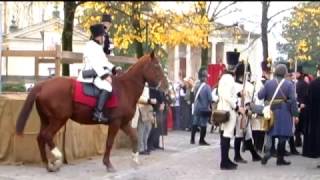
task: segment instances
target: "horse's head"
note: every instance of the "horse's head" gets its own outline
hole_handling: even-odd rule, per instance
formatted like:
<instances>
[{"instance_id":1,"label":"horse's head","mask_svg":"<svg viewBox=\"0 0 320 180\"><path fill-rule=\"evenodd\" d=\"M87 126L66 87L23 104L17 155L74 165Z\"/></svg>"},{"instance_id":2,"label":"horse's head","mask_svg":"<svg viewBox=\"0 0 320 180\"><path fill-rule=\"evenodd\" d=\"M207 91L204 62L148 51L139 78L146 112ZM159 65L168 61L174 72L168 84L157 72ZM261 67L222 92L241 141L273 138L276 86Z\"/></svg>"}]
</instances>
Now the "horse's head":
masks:
<instances>
[{"instance_id":1,"label":"horse's head","mask_svg":"<svg viewBox=\"0 0 320 180\"><path fill-rule=\"evenodd\" d=\"M142 57L144 62L143 72L143 76L147 83L148 83L149 87L155 88L165 92L167 92L169 86L168 85L167 77L165 75L163 71L163 69L160 62L155 56L153 51L149 54L151 55L144 55L146 56Z\"/></svg>"}]
</instances>

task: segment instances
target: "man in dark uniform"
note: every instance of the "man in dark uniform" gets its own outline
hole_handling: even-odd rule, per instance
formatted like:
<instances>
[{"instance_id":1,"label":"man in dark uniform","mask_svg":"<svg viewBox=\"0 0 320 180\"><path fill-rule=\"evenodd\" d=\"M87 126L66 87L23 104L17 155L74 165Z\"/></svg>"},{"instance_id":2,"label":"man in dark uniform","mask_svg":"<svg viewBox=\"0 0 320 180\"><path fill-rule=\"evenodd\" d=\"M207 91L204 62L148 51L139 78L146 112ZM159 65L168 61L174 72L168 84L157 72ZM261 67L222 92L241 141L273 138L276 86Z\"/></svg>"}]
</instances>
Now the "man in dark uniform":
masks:
<instances>
[{"instance_id":1,"label":"man in dark uniform","mask_svg":"<svg viewBox=\"0 0 320 180\"><path fill-rule=\"evenodd\" d=\"M288 73L289 74L285 77L294 84L294 82L292 78L292 74L294 73L293 69L290 63L291 62L279 62L279 64L283 64L287 67ZM290 151L292 155L299 155L300 153L298 152L294 143L294 136L291 136L288 141L290 147ZM273 136L271 149L271 153L274 157L276 154L275 143L275 139ZM285 155L288 156L290 154L286 149L285 151Z\"/></svg>"},{"instance_id":2,"label":"man in dark uniform","mask_svg":"<svg viewBox=\"0 0 320 180\"><path fill-rule=\"evenodd\" d=\"M104 47L103 49L106 55L113 55L112 49L113 51L114 46L112 42L112 38L111 40L109 33L109 30L112 25L112 19L110 14L105 14L102 16L102 20L101 22L104 26L105 24L105 32L106 30L105 36Z\"/></svg>"},{"instance_id":3,"label":"man in dark uniform","mask_svg":"<svg viewBox=\"0 0 320 180\"><path fill-rule=\"evenodd\" d=\"M199 145L211 145L205 141L207 126L207 124L210 118L211 114L211 106L212 100L211 89L209 85L207 83L208 77L208 73L206 69L207 68L201 68L198 72L198 77L200 81L195 87L194 90L195 93L194 104L193 114L194 116L192 124L191 137L190 144L195 144L195 135L198 127L200 127L200 134Z\"/></svg>"}]
</instances>

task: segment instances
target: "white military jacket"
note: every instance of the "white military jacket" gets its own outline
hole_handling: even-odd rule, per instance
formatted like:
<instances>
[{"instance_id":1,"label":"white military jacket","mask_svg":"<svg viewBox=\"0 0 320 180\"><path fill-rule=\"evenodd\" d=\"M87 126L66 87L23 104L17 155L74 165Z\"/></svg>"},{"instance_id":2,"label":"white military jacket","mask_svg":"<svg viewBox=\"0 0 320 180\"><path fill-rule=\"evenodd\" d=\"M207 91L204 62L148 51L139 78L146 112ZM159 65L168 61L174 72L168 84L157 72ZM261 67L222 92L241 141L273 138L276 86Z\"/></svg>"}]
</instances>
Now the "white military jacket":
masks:
<instances>
[{"instance_id":1,"label":"white military jacket","mask_svg":"<svg viewBox=\"0 0 320 180\"><path fill-rule=\"evenodd\" d=\"M235 80L231 74L224 74L219 81L218 86L218 94L219 98L217 106L217 110L222 110L229 111L230 113L230 118L228 122L224 123L221 124L221 130L224 130L223 135L224 137L228 137L230 138L234 136L234 130L236 126L236 113L234 109L236 108L237 104L237 96Z\"/></svg>"},{"instance_id":2,"label":"white military jacket","mask_svg":"<svg viewBox=\"0 0 320 180\"><path fill-rule=\"evenodd\" d=\"M83 82L92 83L94 79L92 78L88 78L84 79L82 75L82 71L85 70L89 70L93 69L97 74L99 78L100 77L106 74L111 74L111 71L114 66L107 58L103 50L103 46L99 45L99 44L92 40L88 41L90 42L87 42L84 48L83 57L83 61L84 65L83 68L78 76L78 81Z\"/></svg>"}]
</instances>

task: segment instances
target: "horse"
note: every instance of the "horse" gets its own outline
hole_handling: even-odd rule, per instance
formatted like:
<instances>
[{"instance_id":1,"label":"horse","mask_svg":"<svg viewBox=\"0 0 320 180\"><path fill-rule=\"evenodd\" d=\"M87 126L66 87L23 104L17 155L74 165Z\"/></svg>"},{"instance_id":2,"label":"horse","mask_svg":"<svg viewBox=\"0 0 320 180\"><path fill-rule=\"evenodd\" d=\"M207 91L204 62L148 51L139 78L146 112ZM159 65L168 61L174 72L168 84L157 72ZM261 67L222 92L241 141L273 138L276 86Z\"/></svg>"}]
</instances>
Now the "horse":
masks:
<instances>
[{"instance_id":1,"label":"horse","mask_svg":"<svg viewBox=\"0 0 320 180\"><path fill-rule=\"evenodd\" d=\"M23 131L34 103L36 104L36 108L40 118L41 124L37 140L42 161L49 172L55 172L59 170L62 165L63 155L53 142L53 138L60 128L64 126L69 119L81 124L86 124L90 125L97 124L105 124L92 120L93 108L80 103L74 102L73 98L75 79L68 77L57 77L37 83L29 93L18 117L16 128L16 132L19 136L23 135ZM114 172L115 170L110 160L110 155L116 134L121 129L125 134L129 136L132 144L133 160L136 164L139 164L137 142L137 133L131 126L130 122L135 113L137 103L143 91L146 81L150 88L155 88L159 90L166 91L168 87L167 79L164 74L159 60L155 57L154 52L143 56L125 72L120 75L112 77L113 92L117 92L118 106L113 108L106 108L102 111L110 116L110 121L107 125L109 126L103 162L106 167L108 172ZM49 162L45 150L47 144L54 159Z\"/></svg>"}]
</instances>

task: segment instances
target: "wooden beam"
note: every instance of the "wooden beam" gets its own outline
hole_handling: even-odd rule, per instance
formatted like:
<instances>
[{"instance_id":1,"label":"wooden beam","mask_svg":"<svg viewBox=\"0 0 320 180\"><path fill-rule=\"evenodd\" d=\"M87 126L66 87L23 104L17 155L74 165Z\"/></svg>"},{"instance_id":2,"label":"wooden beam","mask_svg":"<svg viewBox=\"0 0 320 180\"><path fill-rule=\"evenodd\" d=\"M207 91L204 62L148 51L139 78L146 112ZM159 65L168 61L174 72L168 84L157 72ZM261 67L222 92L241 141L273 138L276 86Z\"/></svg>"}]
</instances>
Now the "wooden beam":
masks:
<instances>
[{"instance_id":1,"label":"wooden beam","mask_svg":"<svg viewBox=\"0 0 320 180\"><path fill-rule=\"evenodd\" d=\"M62 63L70 64L75 63L82 63L83 61L83 54L81 53L76 53L68 51L64 51L63 50L61 60L62 58ZM110 62L117 63L125 63L134 64L137 60L137 59L133 57L119 56L107 56L107 57Z\"/></svg>"},{"instance_id":2,"label":"wooden beam","mask_svg":"<svg viewBox=\"0 0 320 180\"><path fill-rule=\"evenodd\" d=\"M35 65L34 63L35 67L35 74L34 72L35 76L35 81L37 82L39 79L39 61L38 57L35 57Z\"/></svg>"},{"instance_id":3,"label":"wooden beam","mask_svg":"<svg viewBox=\"0 0 320 180\"><path fill-rule=\"evenodd\" d=\"M6 56L21 57L56 57L56 51L37 51L21 50L3 50L2 52L2 56L8 57Z\"/></svg>"},{"instance_id":4,"label":"wooden beam","mask_svg":"<svg viewBox=\"0 0 320 180\"><path fill-rule=\"evenodd\" d=\"M55 60L57 59L47 58L38 58L38 62L41 63L55 63Z\"/></svg>"},{"instance_id":5,"label":"wooden beam","mask_svg":"<svg viewBox=\"0 0 320 180\"><path fill-rule=\"evenodd\" d=\"M60 76L61 68L61 67L62 51L60 46L58 44L56 47L55 67L55 76L58 77Z\"/></svg>"},{"instance_id":6,"label":"wooden beam","mask_svg":"<svg viewBox=\"0 0 320 180\"><path fill-rule=\"evenodd\" d=\"M67 51L62 51L61 59L62 58L64 60L73 60L80 61L77 63L81 63L83 58L83 54L82 53L78 53Z\"/></svg>"},{"instance_id":7,"label":"wooden beam","mask_svg":"<svg viewBox=\"0 0 320 180\"><path fill-rule=\"evenodd\" d=\"M137 58L132 57L120 56L107 56L109 61L115 63L124 63L133 64L137 62Z\"/></svg>"}]
</instances>

